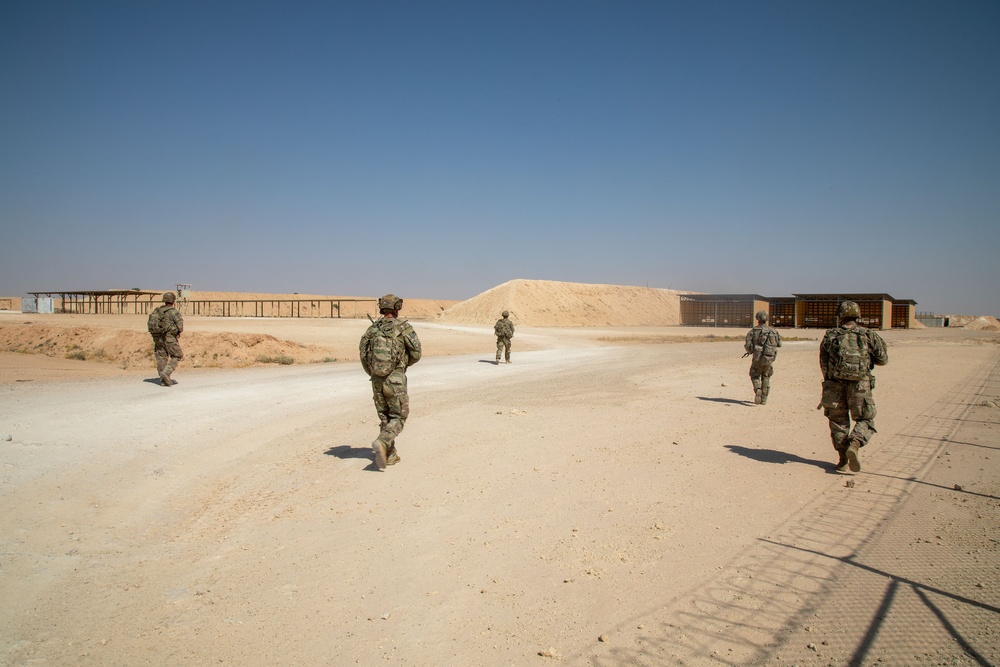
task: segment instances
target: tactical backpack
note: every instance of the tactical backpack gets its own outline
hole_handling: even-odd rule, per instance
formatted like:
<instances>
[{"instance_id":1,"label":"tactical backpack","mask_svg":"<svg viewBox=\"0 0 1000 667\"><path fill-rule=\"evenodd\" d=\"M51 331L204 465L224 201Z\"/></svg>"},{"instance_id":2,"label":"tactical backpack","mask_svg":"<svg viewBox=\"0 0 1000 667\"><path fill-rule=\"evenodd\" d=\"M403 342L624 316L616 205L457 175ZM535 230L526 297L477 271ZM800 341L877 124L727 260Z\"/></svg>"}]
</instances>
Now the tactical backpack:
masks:
<instances>
[{"instance_id":1,"label":"tactical backpack","mask_svg":"<svg viewBox=\"0 0 1000 667\"><path fill-rule=\"evenodd\" d=\"M753 349L753 360L756 362L762 361L773 362L777 354L777 349L774 338L776 332L770 329L761 328L754 336Z\"/></svg>"},{"instance_id":2,"label":"tactical backpack","mask_svg":"<svg viewBox=\"0 0 1000 667\"><path fill-rule=\"evenodd\" d=\"M501 337L513 337L513 325L507 318L496 321L494 331L494 335Z\"/></svg>"},{"instance_id":3,"label":"tactical backpack","mask_svg":"<svg viewBox=\"0 0 1000 667\"><path fill-rule=\"evenodd\" d=\"M171 318L168 317L167 312L170 309L161 306L153 310L149 315L147 322L147 326L149 333L158 335L166 334L171 323Z\"/></svg>"},{"instance_id":4,"label":"tactical backpack","mask_svg":"<svg viewBox=\"0 0 1000 667\"><path fill-rule=\"evenodd\" d=\"M368 342L366 357L368 368L372 375L384 378L390 375L402 361L405 355L405 346L401 337L401 329L393 319L383 319L373 323L374 331Z\"/></svg>"},{"instance_id":5,"label":"tactical backpack","mask_svg":"<svg viewBox=\"0 0 1000 667\"><path fill-rule=\"evenodd\" d=\"M853 328L838 328L831 336L829 343L830 358L828 374L834 379L852 381L859 381L869 377L870 365L870 355L865 330L859 327Z\"/></svg>"}]
</instances>

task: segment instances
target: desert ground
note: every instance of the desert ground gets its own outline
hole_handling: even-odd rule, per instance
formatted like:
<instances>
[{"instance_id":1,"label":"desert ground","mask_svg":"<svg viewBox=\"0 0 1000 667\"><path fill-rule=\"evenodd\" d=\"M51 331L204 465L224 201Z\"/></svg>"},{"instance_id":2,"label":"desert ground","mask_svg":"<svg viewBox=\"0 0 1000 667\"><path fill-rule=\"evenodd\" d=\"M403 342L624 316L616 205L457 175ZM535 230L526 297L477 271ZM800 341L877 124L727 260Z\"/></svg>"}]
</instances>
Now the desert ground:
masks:
<instances>
[{"instance_id":1,"label":"desert ground","mask_svg":"<svg viewBox=\"0 0 1000 667\"><path fill-rule=\"evenodd\" d=\"M878 435L862 452L862 473L837 475L826 420L819 410L818 330L784 330L768 406L754 406L740 330L640 325L517 325L512 364L494 365L493 307L462 317L412 319L426 354L409 372L411 416L397 441L402 463L379 472L369 447L379 428L356 348L368 320L187 317L177 386L158 386L142 316L0 314L0 398L0 664L9 665L597 665L997 665L1000 654L1000 333L965 329L885 331L891 362L877 371Z\"/></svg>"}]
</instances>

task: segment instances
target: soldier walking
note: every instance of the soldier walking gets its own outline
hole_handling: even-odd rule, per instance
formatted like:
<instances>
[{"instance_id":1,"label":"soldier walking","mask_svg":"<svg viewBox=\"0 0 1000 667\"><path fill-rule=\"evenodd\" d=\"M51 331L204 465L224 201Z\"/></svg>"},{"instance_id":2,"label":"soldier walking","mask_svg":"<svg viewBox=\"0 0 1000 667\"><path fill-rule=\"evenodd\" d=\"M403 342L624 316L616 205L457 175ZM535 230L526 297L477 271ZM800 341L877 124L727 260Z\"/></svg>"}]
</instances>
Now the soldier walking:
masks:
<instances>
[{"instance_id":1,"label":"soldier walking","mask_svg":"<svg viewBox=\"0 0 1000 667\"><path fill-rule=\"evenodd\" d=\"M820 346L819 360L823 376L821 405L828 420L833 445L839 456L836 471L843 473L860 471L859 450L866 445L876 430L874 423L876 408L872 393L875 386L875 378L870 371L873 367L887 364L888 356L885 342L877 333L859 325L860 309L857 303L845 300L838 309L838 326L827 331Z\"/></svg>"},{"instance_id":2,"label":"soldier walking","mask_svg":"<svg viewBox=\"0 0 1000 667\"><path fill-rule=\"evenodd\" d=\"M380 471L401 461L394 440L402 430L409 413L406 370L409 366L420 360L422 352L420 341L412 326L405 320L397 319L404 300L393 294L387 294L379 299L380 318L372 323L360 340L359 349L362 366L372 383L373 399L380 422L380 434L372 444L376 465Z\"/></svg>"},{"instance_id":3,"label":"soldier walking","mask_svg":"<svg viewBox=\"0 0 1000 667\"><path fill-rule=\"evenodd\" d=\"M777 353L777 348L781 347L781 337L778 331L766 325L769 314L762 310L756 313L757 326L753 327L745 336L745 356L752 355L752 361L749 373L755 393L755 404L766 405L770 387L770 379L773 374L773 366Z\"/></svg>"},{"instance_id":4,"label":"soldier walking","mask_svg":"<svg viewBox=\"0 0 1000 667\"><path fill-rule=\"evenodd\" d=\"M172 386L178 382L170 377L172 373L183 358L183 353L178 340L183 330L183 318L175 306L176 296L173 292L165 292L161 298L164 304L155 309L149 316L147 325L154 342L154 354L161 386Z\"/></svg>"},{"instance_id":5,"label":"soldier walking","mask_svg":"<svg viewBox=\"0 0 1000 667\"><path fill-rule=\"evenodd\" d=\"M511 340L514 334L514 326L512 322L509 318L509 311L505 310L502 313L502 318L495 323L494 332L497 338L496 364L500 364L501 355L503 352L506 363L511 363Z\"/></svg>"}]
</instances>

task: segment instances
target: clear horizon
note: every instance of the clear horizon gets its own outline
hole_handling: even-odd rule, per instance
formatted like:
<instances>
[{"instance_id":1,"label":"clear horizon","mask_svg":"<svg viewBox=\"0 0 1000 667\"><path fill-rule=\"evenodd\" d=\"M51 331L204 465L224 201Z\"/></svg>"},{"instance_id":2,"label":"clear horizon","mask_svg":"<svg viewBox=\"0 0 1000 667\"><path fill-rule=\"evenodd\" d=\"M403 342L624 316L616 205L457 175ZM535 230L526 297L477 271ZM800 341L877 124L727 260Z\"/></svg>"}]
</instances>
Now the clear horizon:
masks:
<instances>
[{"instance_id":1,"label":"clear horizon","mask_svg":"<svg viewBox=\"0 0 1000 667\"><path fill-rule=\"evenodd\" d=\"M55 289L161 289L188 282L198 291L376 295L391 291L410 298L465 300L512 279L643 286L714 293L881 293L917 301L917 311L1000 316L1000 39L1000 3L982 0L958 3L888 1L879 3L714 2L376 3L35 3L17 0L0 6L0 226L0 296Z\"/></svg>"},{"instance_id":2,"label":"clear horizon","mask_svg":"<svg viewBox=\"0 0 1000 667\"><path fill-rule=\"evenodd\" d=\"M285 297L291 297L296 295L335 298L352 298L377 299L381 294L328 294L313 292L294 292L290 293L230 291L206 290L199 290L203 293L219 293L237 295L241 294L248 295L252 294ZM169 287L158 289L128 288L111 288L107 290L80 290L80 294L92 292L108 291L113 292L139 290L139 293L157 293L169 291L178 291L178 285ZM407 300L455 301L459 303L481 296L494 288L490 288L465 300L447 299L430 296L408 296ZM814 296L814 294L806 294L802 292L794 292L789 294L782 294L762 295L755 293L744 293L771 299L801 296ZM61 294L73 294L73 290L32 290L32 294L57 296ZM988 316L988 314L976 313L963 313L941 312L936 311L932 314L947 316ZM863 293L837 293L845 296L880 295L885 294L880 292L867 292ZM609 285L613 287L664 289L649 286ZM191 287L195 300L203 298L195 288ZM908 298L889 294L894 299L904 301ZM571 285L598 285L591 283L565 283ZM692 293L705 294L704 292L686 291ZM925 313L918 307L916 312ZM5 295L0 295L5 297L21 295ZM523 279L511 279L514 281Z\"/></svg>"}]
</instances>

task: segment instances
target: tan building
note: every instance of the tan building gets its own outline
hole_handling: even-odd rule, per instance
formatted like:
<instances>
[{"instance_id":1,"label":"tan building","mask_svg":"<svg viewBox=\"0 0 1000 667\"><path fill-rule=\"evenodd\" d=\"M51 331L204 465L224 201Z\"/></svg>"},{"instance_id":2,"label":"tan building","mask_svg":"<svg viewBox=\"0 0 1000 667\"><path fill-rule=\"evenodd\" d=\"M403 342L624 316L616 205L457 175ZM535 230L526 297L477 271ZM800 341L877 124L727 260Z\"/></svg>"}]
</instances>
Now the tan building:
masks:
<instances>
[{"instance_id":1,"label":"tan building","mask_svg":"<svg viewBox=\"0 0 1000 667\"><path fill-rule=\"evenodd\" d=\"M857 293L855 294L796 294L796 327L813 328L831 328L838 325L837 312L841 303L845 301L852 301L858 303L861 313L859 324L865 327L876 329L894 328L893 305L897 300L885 293ZM900 320L898 328L910 328L913 313L908 309L904 315L906 320ZM915 301L899 301L901 304L906 303L915 305Z\"/></svg>"},{"instance_id":2,"label":"tan building","mask_svg":"<svg viewBox=\"0 0 1000 667\"><path fill-rule=\"evenodd\" d=\"M691 326L726 327L741 327L745 328L754 326L754 314L760 310L769 311L769 301L765 297L755 294L680 294L680 308L681 324Z\"/></svg>"},{"instance_id":3,"label":"tan building","mask_svg":"<svg viewBox=\"0 0 1000 667\"><path fill-rule=\"evenodd\" d=\"M0 311L15 311L20 312L22 308L22 297L14 297L0 296Z\"/></svg>"},{"instance_id":4,"label":"tan building","mask_svg":"<svg viewBox=\"0 0 1000 667\"><path fill-rule=\"evenodd\" d=\"M874 329L910 328L915 320L915 301L896 299L886 293L857 293L853 294L796 294L791 297L765 297L755 294L692 294L680 296L681 324L686 326L753 327L755 313L761 309L769 313L769 322L776 327L817 328L831 328L837 326L837 312L842 301L858 302L861 312L860 325Z\"/></svg>"}]
</instances>

